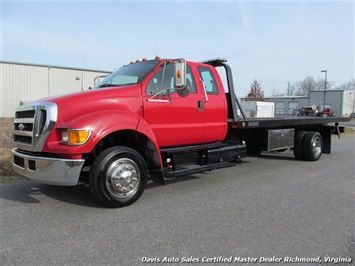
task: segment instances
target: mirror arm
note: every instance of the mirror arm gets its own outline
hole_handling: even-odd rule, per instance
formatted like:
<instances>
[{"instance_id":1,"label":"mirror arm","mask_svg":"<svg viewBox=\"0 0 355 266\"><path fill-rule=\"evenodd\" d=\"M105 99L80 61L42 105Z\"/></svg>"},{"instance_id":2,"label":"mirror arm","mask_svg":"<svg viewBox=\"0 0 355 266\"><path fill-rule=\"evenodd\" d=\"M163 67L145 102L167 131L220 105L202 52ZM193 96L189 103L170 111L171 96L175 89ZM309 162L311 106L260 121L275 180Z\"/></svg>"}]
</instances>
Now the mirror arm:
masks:
<instances>
[{"instance_id":1,"label":"mirror arm","mask_svg":"<svg viewBox=\"0 0 355 266\"><path fill-rule=\"evenodd\" d=\"M208 96L206 91L206 87L202 79L200 79L200 81L202 84L204 92L205 98L205 102L208 102Z\"/></svg>"},{"instance_id":2,"label":"mirror arm","mask_svg":"<svg viewBox=\"0 0 355 266\"><path fill-rule=\"evenodd\" d=\"M171 94L170 96L171 92L170 94L170 89L167 89L168 96L170 103L171 101Z\"/></svg>"},{"instance_id":3,"label":"mirror arm","mask_svg":"<svg viewBox=\"0 0 355 266\"><path fill-rule=\"evenodd\" d=\"M168 63L164 62L163 71L161 82L160 91L162 91L163 83L165 75L166 68L166 64Z\"/></svg>"},{"instance_id":4,"label":"mirror arm","mask_svg":"<svg viewBox=\"0 0 355 266\"><path fill-rule=\"evenodd\" d=\"M149 97L148 100L148 101L156 97L157 96L158 96L164 91L166 90L164 89L161 90L155 94Z\"/></svg>"}]
</instances>

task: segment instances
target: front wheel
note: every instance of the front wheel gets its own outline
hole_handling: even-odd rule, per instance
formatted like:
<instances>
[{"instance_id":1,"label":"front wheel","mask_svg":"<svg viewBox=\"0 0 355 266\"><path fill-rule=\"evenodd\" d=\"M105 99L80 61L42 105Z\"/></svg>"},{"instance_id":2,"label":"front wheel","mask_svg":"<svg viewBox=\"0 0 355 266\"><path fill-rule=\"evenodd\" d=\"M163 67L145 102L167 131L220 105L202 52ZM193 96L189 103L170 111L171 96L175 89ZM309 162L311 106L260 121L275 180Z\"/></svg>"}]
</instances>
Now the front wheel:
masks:
<instances>
[{"instance_id":1,"label":"front wheel","mask_svg":"<svg viewBox=\"0 0 355 266\"><path fill-rule=\"evenodd\" d=\"M148 172L146 164L142 156L136 151L130 148L122 146L116 146L107 149L100 153L93 163L91 169L89 181L90 189L95 198L108 207L121 207L129 205L136 201L142 194L145 188Z\"/></svg>"}]
</instances>

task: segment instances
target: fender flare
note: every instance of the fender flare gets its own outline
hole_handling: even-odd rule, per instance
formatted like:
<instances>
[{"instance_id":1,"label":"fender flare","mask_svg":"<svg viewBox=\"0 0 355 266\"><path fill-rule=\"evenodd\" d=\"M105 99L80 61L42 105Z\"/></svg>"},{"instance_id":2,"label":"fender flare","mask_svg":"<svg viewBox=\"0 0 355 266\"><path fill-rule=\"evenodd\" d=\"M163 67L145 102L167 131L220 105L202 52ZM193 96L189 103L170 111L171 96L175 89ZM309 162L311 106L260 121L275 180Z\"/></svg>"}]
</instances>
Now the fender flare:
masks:
<instances>
[{"instance_id":1,"label":"fender flare","mask_svg":"<svg viewBox=\"0 0 355 266\"><path fill-rule=\"evenodd\" d=\"M156 152L160 163L160 168L164 167L163 166L162 157L161 158L160 148L156 139L156 137L153 131L146 120L144 120L141 116L137 127L137 131L146 136L149 141L151 141L154 146Z\"/></svg>"}]
</instances>

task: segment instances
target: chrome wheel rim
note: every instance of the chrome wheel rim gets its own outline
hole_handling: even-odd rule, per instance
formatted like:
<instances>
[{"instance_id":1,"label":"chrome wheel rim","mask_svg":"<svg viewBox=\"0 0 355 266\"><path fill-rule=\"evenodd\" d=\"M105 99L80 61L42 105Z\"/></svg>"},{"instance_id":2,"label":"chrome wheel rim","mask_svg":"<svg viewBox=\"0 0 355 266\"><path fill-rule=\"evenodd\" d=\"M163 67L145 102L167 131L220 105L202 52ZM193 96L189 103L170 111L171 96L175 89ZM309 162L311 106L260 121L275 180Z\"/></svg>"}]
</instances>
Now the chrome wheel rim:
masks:
<instances>
[{"instance_id":1,"label":"chrome wheel rim","mask_svg":"<svg viewBox=\"0 0 355 266\"><path fill-rule=\"evenodd\" d=\"M312 143L312 146L313 154L316 158L320 156L319 155L321 154L321 141L319 137L315 137Z\"/></svg>"},{"instance_id":2,"label":"chrome wheel rim","mask_svg":"<svg viewBox=\"0 0 355 266\"><path fill-rule=\"evenodd\" d=\"M126 158L121 158L111 163L111 164L107 170L106 175L106 186L111 196L120 200L127 199L131 198L138 190L141 181L139 168L137 164L133 160Z\"/></svg>"}]
</instances>

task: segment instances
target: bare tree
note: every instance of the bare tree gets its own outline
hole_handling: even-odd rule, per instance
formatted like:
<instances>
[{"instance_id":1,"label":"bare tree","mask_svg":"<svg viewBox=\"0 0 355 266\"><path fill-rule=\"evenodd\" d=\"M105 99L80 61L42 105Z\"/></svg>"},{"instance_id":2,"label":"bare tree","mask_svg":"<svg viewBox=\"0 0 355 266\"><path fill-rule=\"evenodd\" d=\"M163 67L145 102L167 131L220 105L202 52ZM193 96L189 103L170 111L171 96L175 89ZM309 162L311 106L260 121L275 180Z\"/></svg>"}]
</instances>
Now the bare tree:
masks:
<instances>
[{"instance_id":1,"label":"bare tree","mask_svg":"<svg viewBox=\"0 0 355 266\"><path fill-rule=\"evenodd\" d=\"M275 88L273 88L272 91L272 96L275 97L280 96L284 96L287 94L284 92L280 91Z\"/></svg>"},{"instance_id":2,"label":"bare tree","mask_svg":"<svg viewBox=\"0 0 355 266\"><path fill-rule=\"evenodd\" d=\"M324 90L325 88L325 80L323 79L318 79L316 83L316 87L315 90ZM328 90L332 88L332 83L329 81L327 81L326 88L326 90Z\"/></svg>"},{"instance_id":3,"label":"bare tree","mask_svg":"<svg viewBox=\"0 0 355 266\"><path fill-rule=\"evenodd\" d=\"M273 96L286 96L284 95L293 96L308 96L310 91L324 90L325 83L325 79L318 79L316 82L315 79L311 76L307 76L303 80L296 82L293 83L289 82L287 88L284 92L280 93L275 89L273 91ZM340 89L344 90L355 89L355 79L351 80L351 81L343 83L335 88L336 89ZM330 89L334 87L332 82L328 81L327 80L326 90Z\"/></svg>"},{"instance_id":4,"label":"bare tree","mask_svg":"<svg viewBox=\"0 0 355 266\"><path fill-rule=\"evenodd\" d=\"M290 95L304 96L309 95L309 92L312 91L320 90L324 90L325 83L324 79L318 79L316 82L315 79L311 76L305 76L304 80L296 82L296 83L291 89L292 95L290 92ZM332 83L328 81L327 82L327 90L331 88L332 87Z\"/></svg>"},{"instance_id":5,"label":"bare tree","mask_svg":"<svg viewBox=\"0 0 355 266\"><path fill-rule=\"evenodd\" d=\"M346 90L355 89L355 79L352 79L354 80L344 83L342 83L339 87L338 85L337 89Z\"/></svg>"},{"instance_id":6,"label":"bare tree","mask_svg":"<svg viewBox=\"0 0 355 266\"><path fill-rule=\"evenodd\" d=\"M296 84L290 84L292 83L288 84L287 93L288 96L292 96L299 95L298 91L299 91L298 87L297 85L299 84L294 85Z\"/></svg>"},{"instance_id":7,"label":"bare tree","mask_svg":"<svg viewBox=\"0 0 355 266\"><path fill-rule=\"evenodd\" d=\"M261 84L255 80L251 84L249 92L246 98L246 100L255 101L264 101L264 93L262 89Z\"/></svg>"},{"instance_id":8,"label":"bare tree","mask_svg":"<svg viewBox=\"0 0 355 266\"><path fill-rule=\"evenodd\" d=\"M295 95L303 96L308 95L310 91L315 90L317 90L317 84L312 76L306 76L304 80L300 81L297 82L295 88Z\"/></svg>"}]
</instances>

